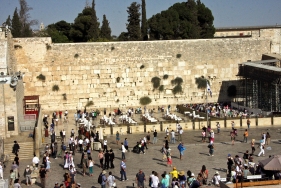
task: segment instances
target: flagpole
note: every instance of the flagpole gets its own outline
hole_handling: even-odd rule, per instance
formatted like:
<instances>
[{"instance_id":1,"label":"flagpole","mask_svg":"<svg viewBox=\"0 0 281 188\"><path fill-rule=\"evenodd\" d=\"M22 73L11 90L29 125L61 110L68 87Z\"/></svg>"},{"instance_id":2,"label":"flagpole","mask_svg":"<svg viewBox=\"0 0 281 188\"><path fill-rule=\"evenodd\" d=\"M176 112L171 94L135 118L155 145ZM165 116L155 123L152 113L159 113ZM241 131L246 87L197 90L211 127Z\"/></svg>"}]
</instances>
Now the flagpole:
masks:
<instances>
[{"instance_id":1,"label":"flagpole","mask_svg":"<svg viewBox=\"0 0 281 188\"><path fill-rule=\"evenodd\" d=\"M208 82L206 79L206 115L207 121L206 119L207 123L207 129L209 124L208 123L208 110L207 112L208 106Z\"/></svg>"}]
</instances>

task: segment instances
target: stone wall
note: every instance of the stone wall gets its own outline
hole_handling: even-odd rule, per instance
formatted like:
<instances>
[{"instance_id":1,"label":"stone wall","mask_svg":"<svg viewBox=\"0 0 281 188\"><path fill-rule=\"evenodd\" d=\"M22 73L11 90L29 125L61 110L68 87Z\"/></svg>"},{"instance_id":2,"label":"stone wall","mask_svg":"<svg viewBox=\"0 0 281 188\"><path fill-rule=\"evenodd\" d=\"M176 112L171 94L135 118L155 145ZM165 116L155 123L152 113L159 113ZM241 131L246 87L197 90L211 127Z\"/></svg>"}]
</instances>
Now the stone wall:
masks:
<instances>
[{"instance_id":1,"label":"stone wall","mask_svg":"<svg viewBox=\"0 0 281 188\"><path fill-rule=\"evenodd\" d=\"M204 91L197 89L195 82L195 77L204 76L210 79L213 97L208 99L208 101L217 101L221 88L222 81L229 80L237 80L236 76L238 69L238 64L250 60L260 60L263 53L270 53L270 40L265 38L214 39L163 41L133 42L87 43L52 44L50 38L22 38L20 39L14 39L15 44L22 46L22 48L15 49L15 54L17 71L25 72L24 81L25 91L25 95L40 95L40 103L43 109L53 110L82 108L89 100L93 100L94 104L94 108L111 108L131 106L139 106L139 99L144 96L148 96L153 99L151 105L157 105L205 102ZM184 91L181 95L173 96L172 89L171 80L177 77L181 77L184 81L182 86ZM151 79L156 76L162 78L164 74L168 74L169 78L161 81L165 88L164 92L154 91L152 86ZM46 76L46 81L41 81L36 78L41 73ZM59 85L60 91L51 91L54 84ZM221 101L229 101L226 95ZM62 94L66 94L67 100L64 100ZM118 76L120 79L119 83L117 80ZM143 69L139 68L144 65Z\"/></svg>"}]
</instances>

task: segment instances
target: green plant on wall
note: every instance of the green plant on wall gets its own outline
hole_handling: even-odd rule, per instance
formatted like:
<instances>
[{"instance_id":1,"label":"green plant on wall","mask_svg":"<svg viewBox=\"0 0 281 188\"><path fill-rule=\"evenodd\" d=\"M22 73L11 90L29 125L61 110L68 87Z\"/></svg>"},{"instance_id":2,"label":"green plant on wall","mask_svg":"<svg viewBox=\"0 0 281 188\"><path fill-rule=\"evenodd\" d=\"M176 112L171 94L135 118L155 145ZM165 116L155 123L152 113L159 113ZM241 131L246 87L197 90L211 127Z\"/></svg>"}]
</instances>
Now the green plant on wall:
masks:
<instances>
[{"instance_id":1,"label":"green plant on wall","mask_svg":"<svg viewBox=\"0 0 281 188\"><path fill-rule=\"evenodd\" d=\"M86 105L84 106L87 107L94 105L93 101L88 101Z\"/></svg>"},{"instance_id":2,"label":"green plant on wall","mask_svg":"<svg viewBox=\"0 0 281 188\"><path fill-rule=\"evenodd\" d=\"M166 73L163 77L163 79L168 79L169 75L167 74Z\"/></svg>"},{"instance_id":3,"label":"green plant on wall","mask_svg":"<svg viewBox=\"0 0 281 188\"><path fill-rule=\"evenodd\" d=\"M162 92L164 91L164 85L162 85L159 87L159 91Z\"/></svg>"},{"instance_id":4,"label":"green plant on wall","mask_svg":"<svg viewBox=\"0 0 281 188\"><path fill-rule=\"evenodd\" d=\"M46 44L46 48L47 50L51 50L51 48L52 48L50 44Z\"/></svg>"},{"instance_id":5,"label":"green plant on wall","mask_svg":"<svg viewBox=\"0 0 281 188\"><path fill-rule=\"evenodd\" d=\"M120 81L120 77L117 77L116 80L117 83L121 82Z\"/></svg>"},{"instance_id":6,"label":"green plant on wall","mask_svg":"<svg viewBox=\"0 0 281 188\"><path fill-rule=\"evenodd\" d=\"M177 54L176 56L177 58L181 58L181 54Z\"/></svg>"},{"instance_id":7,"label":"green plant on wall","mask_svg":"<svg viewBox=\"0 0 281 188\"><path fill-rule=\"evenodd\" d=\"M162 80L158 77L153 77L151 80L151 81L153 84L153 88L156 89L160 86L160 81Z\"/></svg>"},{"instance_id":8,"label":"green plant on wall","mask_svg":"<svg viewBox=\"0 0 281 188\"><path fill-rule=\"evenodd\" d=\"M46 79L46 77L42 74L41 74L36 77L36 78L42 81L45 81Z\"/></svg>"},{"instance_id":9,"label":"green plant on wall","mask_svg":"<svg viewBox=\"0 0 281 188\"><path fill-rule=\"evenodd\" d=\"M147 96L143 96L145 97L141 97L140 100L140 104L143 105L147 105L151 103L153 101Z\"/></svg>"},{"instance_id":10,"label":"green plant on wall","mask_svg":"<svg viewBox=\"0 0 281 188\"><path fill-rule=\"evenodd\" d=\"M210 80L205 79L204 76L200 76L202 77L195 78L195 83L197 84L197 88L200 89L206 89L207 85L207 83L210 84L209 81Z\"/></svg>"},{"instance_id":11,"label":"green plant on wall","mask_svg":"<svg viewBox=\"0 0 281 188\"><path fill-rule=\"evenodd\" d=\"M113 45L111 48L111 50L112 52L115 48Z\"/></svg>"},{"instance_id":12,"label":"green plant on wall","mask_svg":"<svg viewBox=\"0 0 281 188\"><path fill-rule=\"evenodd\" d=\"M79 54L77 52L74 56L74 58L78 58L79 56Z\"/></svg>"},{"instance_id":13,"label":"green plant on wall","mask_svg":"<svg viewBox=\"0 0 281 188\"><path fill-rule=\"evenodd\" d=\"M66 93L63 93L62 96L63 96L63 100L67 100L67 96Z\"/></svg>"},{"instance_id":14,"label":"green plant on wall","mask_svg":"<svg viewBox=\"0 0 281 188\"><path fill-rule=\"evenodd\" d=\"M174 85L181 85L183 83L183 79L180 77L176 77L175 79L171 81L171 84Z\"/></svg>"},{"instance_id":15,"label":"green plant on wall","mask_svg":"<svg viewBox=\"0 0 281 188\"><path fill-rule=\"evenodd\" d=\"M142 65L141 64L140 69L142 69L146 66Z\"/></svg>"},{"instance_id":16,"label":"green plant on wall","mask_svg":"<svg viewBox=\"0 0 281 188\"><path fill-rule=\"evenodd\" d=\"M53 91L59 91L59 86L57 85L53 85L52 90Z\"/></svg>"},{"instance_id":17,"label":"green plant on wall","mask_svg":"<svg viewBox=\"0 0 281 188\"><path fill-rule=\"evenodd\" d=\"M172 90L172 91L174 95L183 93L182 86L180 85L176 85Z\"/></svg>"}]
</instances>

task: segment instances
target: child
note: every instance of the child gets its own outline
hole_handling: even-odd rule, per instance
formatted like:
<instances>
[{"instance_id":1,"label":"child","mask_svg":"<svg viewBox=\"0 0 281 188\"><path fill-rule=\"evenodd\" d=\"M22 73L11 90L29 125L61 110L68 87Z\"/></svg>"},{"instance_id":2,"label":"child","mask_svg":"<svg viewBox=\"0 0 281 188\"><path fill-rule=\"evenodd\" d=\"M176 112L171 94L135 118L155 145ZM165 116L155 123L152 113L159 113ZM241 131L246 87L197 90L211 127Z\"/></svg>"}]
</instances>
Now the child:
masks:
<instances>
[{"instance_id":1,"label":"child","mask_svg":"<svg viewBox=\"0 0 281 188\"><path fill-rule=\"evenodd\" d=\"M206 142L206 132L203 130L201 134L202 134L202 142Z\"/></svg>"}]
</instances>

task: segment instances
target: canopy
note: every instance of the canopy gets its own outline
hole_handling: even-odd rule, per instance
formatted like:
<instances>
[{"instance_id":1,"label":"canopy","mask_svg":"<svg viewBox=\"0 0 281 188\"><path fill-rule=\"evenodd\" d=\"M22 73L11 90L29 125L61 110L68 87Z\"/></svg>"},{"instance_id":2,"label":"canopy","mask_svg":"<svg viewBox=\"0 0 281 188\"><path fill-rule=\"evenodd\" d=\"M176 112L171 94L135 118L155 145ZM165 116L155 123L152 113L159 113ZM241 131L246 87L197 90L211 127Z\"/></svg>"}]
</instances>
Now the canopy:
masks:
<instances>
[{"instance_id":1,"label":"canopy","mask_svg":"<svg viewBox=\"0 0 281 188\"><path fill-rule=\"evenodd\" d=\"M281 170L281 155L276 155L274 156L261 161L259 161L260 165L266 170L270 170L277 171Z\"/></svg>"}]
</instances>

